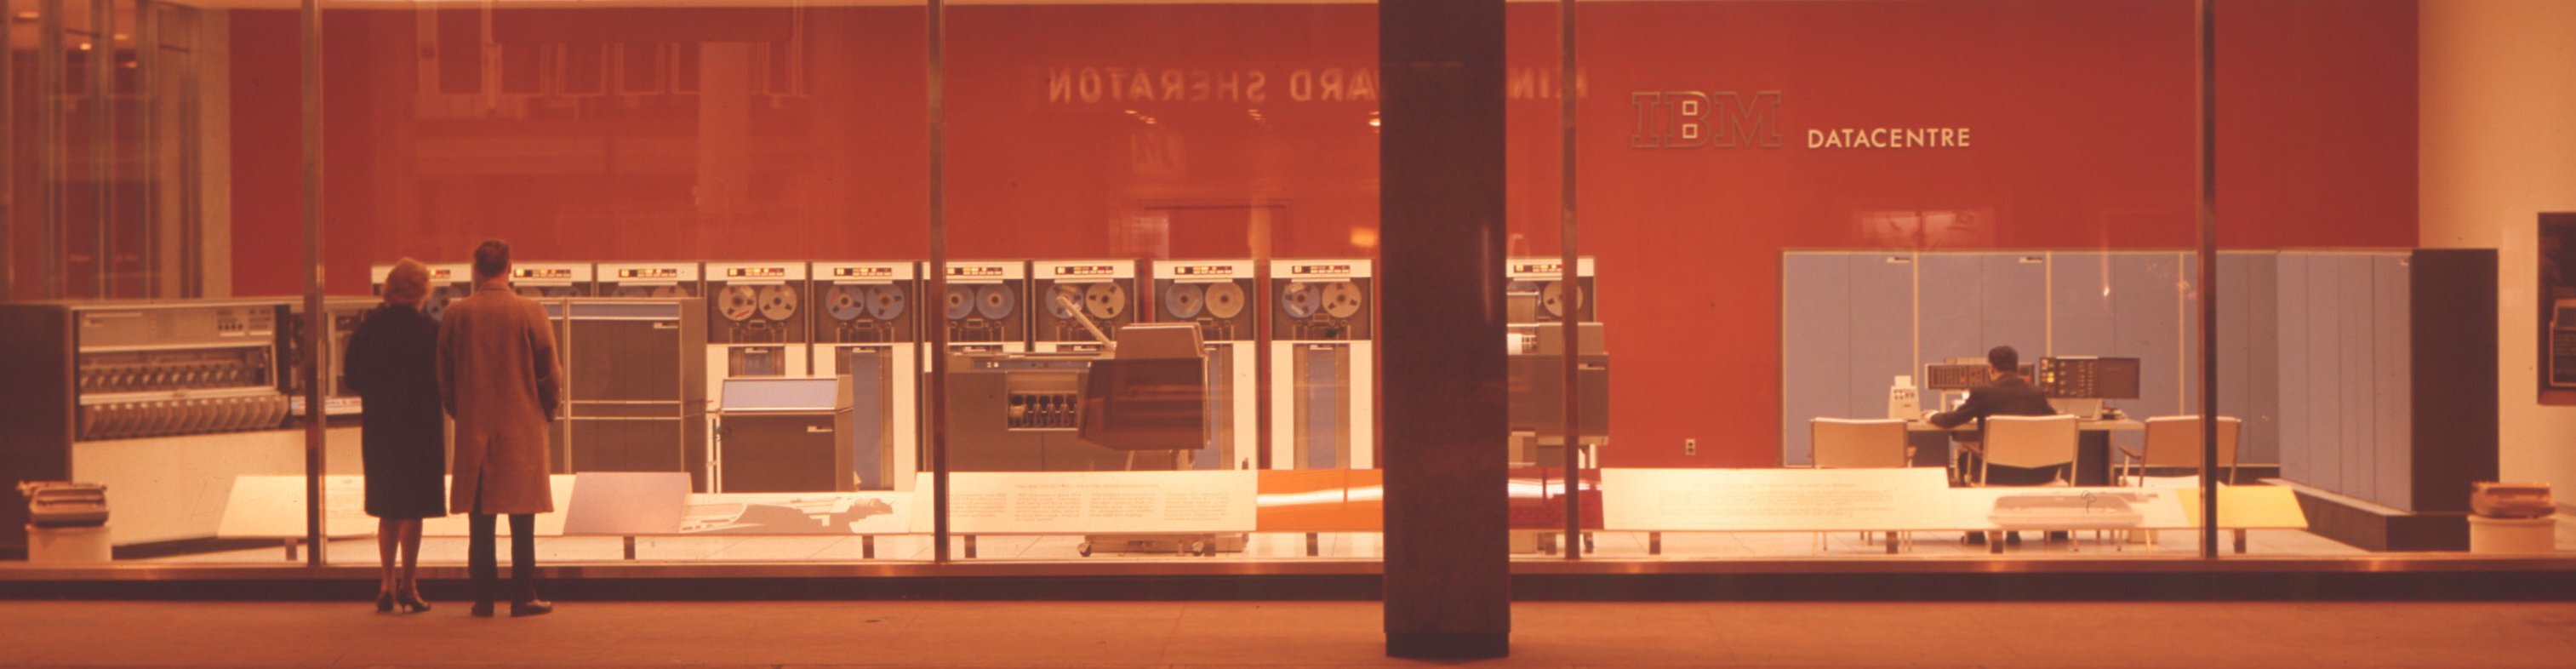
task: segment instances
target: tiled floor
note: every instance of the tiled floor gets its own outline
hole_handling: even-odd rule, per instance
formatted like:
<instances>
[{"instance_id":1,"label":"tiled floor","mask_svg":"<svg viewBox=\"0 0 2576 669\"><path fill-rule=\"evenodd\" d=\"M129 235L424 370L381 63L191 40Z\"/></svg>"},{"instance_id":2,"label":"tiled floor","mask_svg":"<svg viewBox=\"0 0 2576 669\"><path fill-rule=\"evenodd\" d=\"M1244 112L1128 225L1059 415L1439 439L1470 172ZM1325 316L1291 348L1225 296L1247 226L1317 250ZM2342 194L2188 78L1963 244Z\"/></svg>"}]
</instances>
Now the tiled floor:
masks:
<instances>
[{"instance_id":1,"label":"tiled floor","mask_svg":"<svg viewBox=\"0 0 2576 669\"><path fill-rule=\"evenodd\" d=\"M2038 604L1736 603L1523 603L1513 606L1511 658L1474 662L1420 662L1385 658L1381 605L1371 602L1123 602L1115 603L862 601L858 602L568 602L549 617L476 619L453 601L416 615L378 615L362 602L0 602L0 665L101 666L708 666L1263 667L1952 666L2027 667L2564 667L2576 660L2576 604L2051 603Z\"/></svg>"}]
</instances>

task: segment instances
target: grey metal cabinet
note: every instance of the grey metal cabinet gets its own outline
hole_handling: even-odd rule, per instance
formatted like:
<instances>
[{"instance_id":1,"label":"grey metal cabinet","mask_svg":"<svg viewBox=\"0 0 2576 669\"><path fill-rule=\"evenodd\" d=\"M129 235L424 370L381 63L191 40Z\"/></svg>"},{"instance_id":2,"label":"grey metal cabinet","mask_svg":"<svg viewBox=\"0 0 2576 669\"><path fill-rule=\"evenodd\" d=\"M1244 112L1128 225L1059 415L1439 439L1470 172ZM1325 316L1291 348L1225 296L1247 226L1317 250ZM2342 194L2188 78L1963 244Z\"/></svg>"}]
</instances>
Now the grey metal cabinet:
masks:
<instances>
[{"instance_id":1,"label":"grey metal cabinet","mask_svg":"<svg viewBox=\"0 0 2576 669\"><path fill-rule=\"evenodd\" d=\"M1809 465L1811 449L1807 419L1815 416L1850 416L1851 350L1851 254L1839 252L1791 252L1782 256L1782 411L1783 463L1794 465Z\"/></svg>"},{"instance_id":2,"label":"grey metal cabinet","mask_svg":"<svg viewBox=\"0 0 2576 669\"><path fill-rule=\"evenodd\" d=\"M2415 511L2412 485L2412 411L2411 328L2412 320L2410 275L2407 256L2379 255L2369 258L2374 288L2373 344L2372 351L2374 377L2371 414L2373 418L2375 492L2374 501L2405 511Z\"/></svg>"}]
</instances>

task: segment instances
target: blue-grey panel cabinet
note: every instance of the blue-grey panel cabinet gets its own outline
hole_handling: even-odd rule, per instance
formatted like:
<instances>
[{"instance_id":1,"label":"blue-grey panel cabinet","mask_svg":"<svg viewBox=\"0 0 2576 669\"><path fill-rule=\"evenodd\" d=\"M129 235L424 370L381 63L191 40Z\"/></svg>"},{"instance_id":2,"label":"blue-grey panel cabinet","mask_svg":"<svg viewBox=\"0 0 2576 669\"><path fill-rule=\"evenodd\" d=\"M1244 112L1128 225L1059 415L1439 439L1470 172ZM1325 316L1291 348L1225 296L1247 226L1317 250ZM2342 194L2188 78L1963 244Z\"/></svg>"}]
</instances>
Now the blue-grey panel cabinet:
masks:
<instances>
[{"instance_id":1,"label":"blue-grey panel cabinet","mask_svg":"<svg viewBox=\"0 0 2576 669\"><path fill-rule=\"evenodd\" d=\"M2114 323L2112 304L2112 290L2108 255L2096 252L2058 252L2050 254L2048 270L2049 332L2045 355L2103 355L2112 348Z\"/></svg>"},{"instance_id":2,"label":"blue-grey panel cabinet","mask_svg":"<svg viewBox=\"0 0 2576 669\"><path fill-rule=\"evenodd\" d=\"M2340 361L2339 384L2335 387L2341 395L2339 439L2335 444L2342 456L2341 493L2376 502L2376 434L2375 415L2376 374L2373 342L2376 325L2374 320L2376 283L2370 256L2346 253L2328 256L2334 278L2338 282L2339 334L2334 340Z\"/></svg>"},{"instance_id":3,"label":"blue-grey panel cabinet","mask_svg":"<svg viewBox=\"0 0 2576 669\"><path fill-rule=\"evenodd\" d=\"M2114 326L2111 350L2090 353L2094 355L2138 358L2140 362L2139 397L2112 402L2133 416L2146 417L2182 414L2181 380L2183 327L2181 293L2182 254L2174 252L2118 253L2109 255ZM2123 434L2114 440L2125 445L2135 445L2139 436ZM2061 350L2060 354L2084 356L2086 352Z\"/></svg>"},{"instance_id":4,"label":"blue-grey panel cabinet","mask_svg":"<svg viewBox=\"0 0 2576 669\"><path fill-rule=\"evenodd\" d=\"M2034 362L2048 352L2049 286L2050 276L2047 253L1988 253L1982 257L1980 346L1974 355L1982 356L1984 350L1997 345L2011 345L2020 352L2024 360Z\"/></svg>"},{"instance_id":5,"label":"blue-grey panel cabinet","mask_svg":"<svg viewBox=\"0 0 2576 669\"><path fill-rule=\"evenodd\" d=\"M2405 511L2414 511L2411 457L2412 434L2411 305L2410 278L2406 256L2387 254L2370 257L2374 284L2372 350L2374 380L2371 413L2375 446L2376 502Z\"/></svg>"},{"instance_id":6,"label":"blue-grey panel cabinet","mask_svg":"<svg viewBox=\"0 0 2576 669\"><path fill-rule=\"evenodd\" d=\"M2220 257L2217 294L2219 315L2218 349L2220 414L2241 419L2238 463L2280 463L2278 415L2279 393L2277 270L2278 254L2270 252L2223 252ZM2202 403L2198 397L2200 364L2195 358L2186 368L2185 385L2189 412L2197 412Z\"/></svg>"},{"instance_id":7,"label":"blue-grey panel cabinet","mask_svg":"<svg viewBox=\"0 0 2576 669\"><path fill-rule=\"evenodd\" d=\"M2306 340L2309 425L2308 437L2316 485L2335 491L2345 490L2342 475L2346 462L2340 446L2343 439L2341 340L2342 311L2347 307L2343 296L2350 288L2333 256L2317 255L2310 258L2308 264L2308 328Z\"/></svg>"},{"instance_id":8,"label":"blue-grey panel cabinet","mask_svg":"<svg viewBox=\"0 0 2576 669\"><path fill-rule=\"evenodd\" d=\"M1806 425L1809 418L1851 416L1855 412L1850 390L1852 351L1852 326L1851 265L1855 256L1842 252L1796 252L1782 255L1782 409L1783 463L1794 465L1810 464L1810 435Z\"/></svg>"},{"instance_id":9,"label":"blue-grey panel cabinet","mask_svg":"<svg viewBox=\"0 0 2576 669\"><path fill-rule=\"evenodd\" d=\"M1926 365L1959 358L1982 358L1987 348L1982 331L1984 303L1983 290L1986 253L1926 253L1919 256L1916 311L1921 330L1918 356Z\"/></svg>"},{"instance_id":10,"label":"blue-grey panel cabinet","mask_svg":"<svg viewBox=\"0 0 2576 669\"><path fill-rule=\"evenodd\" d=\"M1920 375L1916 362L1917 330L1913 322L1915 286L1915 253L1856 253L1851 260L1852 291L1851 354L1848 391L1854 405L1852 417L1884 416L1884 398L1895 375Z\"/></svg>"},{"instance_id":11,"label":"blue-grey panel cabinet","mask_svg":"<svg viewBox=\"0 0 2576 669\"><path fill-rule=\"evenodd\" d=\"M2275 378L2279 380L2277 414L2280 460L2283 476L2293 481L2312 482L2322 479L2319 466L2312 457L2313 408L2311 404L2308 365L2310 355L2307 345L2312 302L2309 287L2309 257L2304 254L2283 253L2276 260L2276 302L2279 308L2276 324L2279 349Z\"/></svg>"}]
</instances>

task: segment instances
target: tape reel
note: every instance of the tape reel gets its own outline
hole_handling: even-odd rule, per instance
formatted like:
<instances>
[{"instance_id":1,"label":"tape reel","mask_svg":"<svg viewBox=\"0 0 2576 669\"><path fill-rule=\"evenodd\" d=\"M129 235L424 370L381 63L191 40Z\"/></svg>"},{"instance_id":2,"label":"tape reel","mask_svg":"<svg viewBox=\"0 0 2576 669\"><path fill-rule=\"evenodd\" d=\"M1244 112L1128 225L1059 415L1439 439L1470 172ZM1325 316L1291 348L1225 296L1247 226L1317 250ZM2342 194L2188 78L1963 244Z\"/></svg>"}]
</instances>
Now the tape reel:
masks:
<instances>
[{"instance_id":1,"label":"tape reel","mask_svg":"<svg viewBox=\"0 0 2576 669\"><path fill-rule=\"evenodd\" d=\"M825 312L830 319L841 322L848 322L856 320L868 313L867 303L868 299L861 286L845 285L838 285L832 287L824 304Z\"/></svg>"},{"instance_id":2,"label":"tape reel","mask_svg":"<svg viewBox=\"0 0 2576 669\"><path fill-rule=\"evenodd\" d=\"M1051 286L1044 301L1048 314L1058 320L1069 320L1073 318L1073 314L1066 305L1067 300L1078 305L1086 299L1079 285L1058 283Z\"/></svg>"},{"instance_id":3,"label":"tape reel","mask_svg":"<svg viewBox=\"0 0 2576 669\"><path fill-rule=\"evenodd\" d=\"M1210 316L1221 319L1233 319L1244 311L1248 303L1246 293L1239 284L1230 282L1207 285L1205 292L1205 308Z\"/></svg>"},{"instance_id":4,"label":"tape reel","mask_svg":"<svg viewBox=\"0 0 2576 669\"><path fill-rule=\"evenodd\" d=\"M1083 305L1091 317L1098 320L1116 319L1123 314L1128 305L1127 293L1122 284L1112 282L1092 284L1084 290Z\"/></svg>"},{"instance_id":5,"label":"tape reel","mask_svg":"<svg viewBox=\"0 0 2576 669\"><path fill-rule=\"evenodd\" d=\"M456 289L445 286L440 286L433 289L423 304L425 313L434 319L441 317L445 309L457 296Z\"/></svg>"},{"instance_id":6,"label":"tape reel","mask_svg":"<svg viewBox=\"0 0 2576 669\"><path fill-rule=\"evenodd\" d=\"M975 291L972 286L953 285L946 288L946 297L945 315L948 320L963 320L974 314L976 307Z\"/></svg>"},{"instance_id":7,"label":"tape reel","mask_svg":"<svg viewBox=\"0 0 2576 669\"><path fill-rule=\"evenodd\" d=\"M867 286L866 308L871 316L880 320L891 321L900 317L905 311L908 305L908 295L897 286Z\"/></svg>"},{"instance_id":8,"label":"tape reel","mask_svg":"<svg viewBox=\"0 0 2576 669\"><path fill-rule=\"evenodd\" d=\"M1320 305L1320 290L1313 283L1290 283L1282 290L1279 300L1280 310L1289 317L1299 319L1309 318L1317 312Z\"/></svg>"},{"instance_id":9,"label":"tape reel","mask_svg":"<svg viewBox=\"0 0 2576 669\"><path fill-rule=\"evenodd\" d=\"M1163 290L1162 301L1167 314L1172 318L1184 320L1194 318L1201 312L1205 299L1202 289L1197 284L1171 283Z\"/></svg>"},{"instance_id":10,"label":"tape reel","mask_svg":"<svg viewBox=\"0 0 2576 669\"><path fill-rule=\"evenodd\" d=\"M1579 285L1569 286L1560 281L1551 281L1546 283L1540 292L1540 305L1548 315L1562 318L1577 308L1582 301L1583 295Z\"/></svg>"},{"instance_id":11,"label":"tape reel","mask_svg":"<svg viewBox=\"0 0 2576 669\"><path fill-rule=\"evenodd\" d=\"M995 320L1003 319L1013 314L1016 308L1016 296L1003 285L988 285L977 288L975 292L976 302L975 311L985 318Z\"/></svg>"},{"instance_id":12,"label":"tape reel","mask_svg":"<svg viewBox=\"0 0 2576 669\"><path fill-rule=\"evenodd\" d=\"M728 321L741 322L749 320L760 310L761 302L759 293L750 286L728 286L718 294L716 303L719 315Z\"/></svg>"},{"instance_id":13,"label":"tape reel","mask_svg":"<svg viewBox=\"0 0 2576 669\"><path fill-rule=\"evenodd\" d=\"M759 300L759 312L762 317L774 321L786 321L792 319L797 312L800 301L796 292L786 285L771 285L762 287L758 290Z\"/></svg>"},{"instance_id":14,"label":"tape reel","mask_svg":"<svg viewBox=\"0 0 2576 669\"><path fill-rule=\"evenodd\" d=\"M1322 292L1322 306L1325 313L1332 317L1346 319L1358 315L1365 306L1365 298L1364 293L1357 284L1349 281L1341 281L1332 283L1324 284Z\"/></svg>"}]
</instances>

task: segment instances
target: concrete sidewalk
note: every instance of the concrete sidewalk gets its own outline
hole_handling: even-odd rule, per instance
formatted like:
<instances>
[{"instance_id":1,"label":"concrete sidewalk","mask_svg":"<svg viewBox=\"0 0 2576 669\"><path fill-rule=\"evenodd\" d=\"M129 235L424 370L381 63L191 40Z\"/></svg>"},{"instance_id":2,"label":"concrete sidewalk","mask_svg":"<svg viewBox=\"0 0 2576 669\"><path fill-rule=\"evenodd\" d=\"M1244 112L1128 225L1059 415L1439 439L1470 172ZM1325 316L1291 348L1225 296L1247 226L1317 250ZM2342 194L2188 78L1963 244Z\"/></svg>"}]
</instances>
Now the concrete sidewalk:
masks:
<instances>
[{"instance_id":1,"label":"concrete sidewalk","mask_svg":"<svg viewBox=\"0 0 2576 669\"><path fill-rule=\"evenodd\" d=\"M1710 666L2349 667L2412 666L2536 667L2576 665L2576 604L2016 603L1984 604L1780 603L1522 603L1515 606L1514 657L1470 664L1397 661L1382 656L1379 605L1372 603L1300 602L564 602L555 615L524 619L471 619L463 602L437 602L433 612L406 616L373 613L370 603L94 602L0 602L0 665L317 666L462 665L490 666L938 666L1048 667L1415 666L1458 664L1504 667Z\"/></svg>"}]
</instances>

